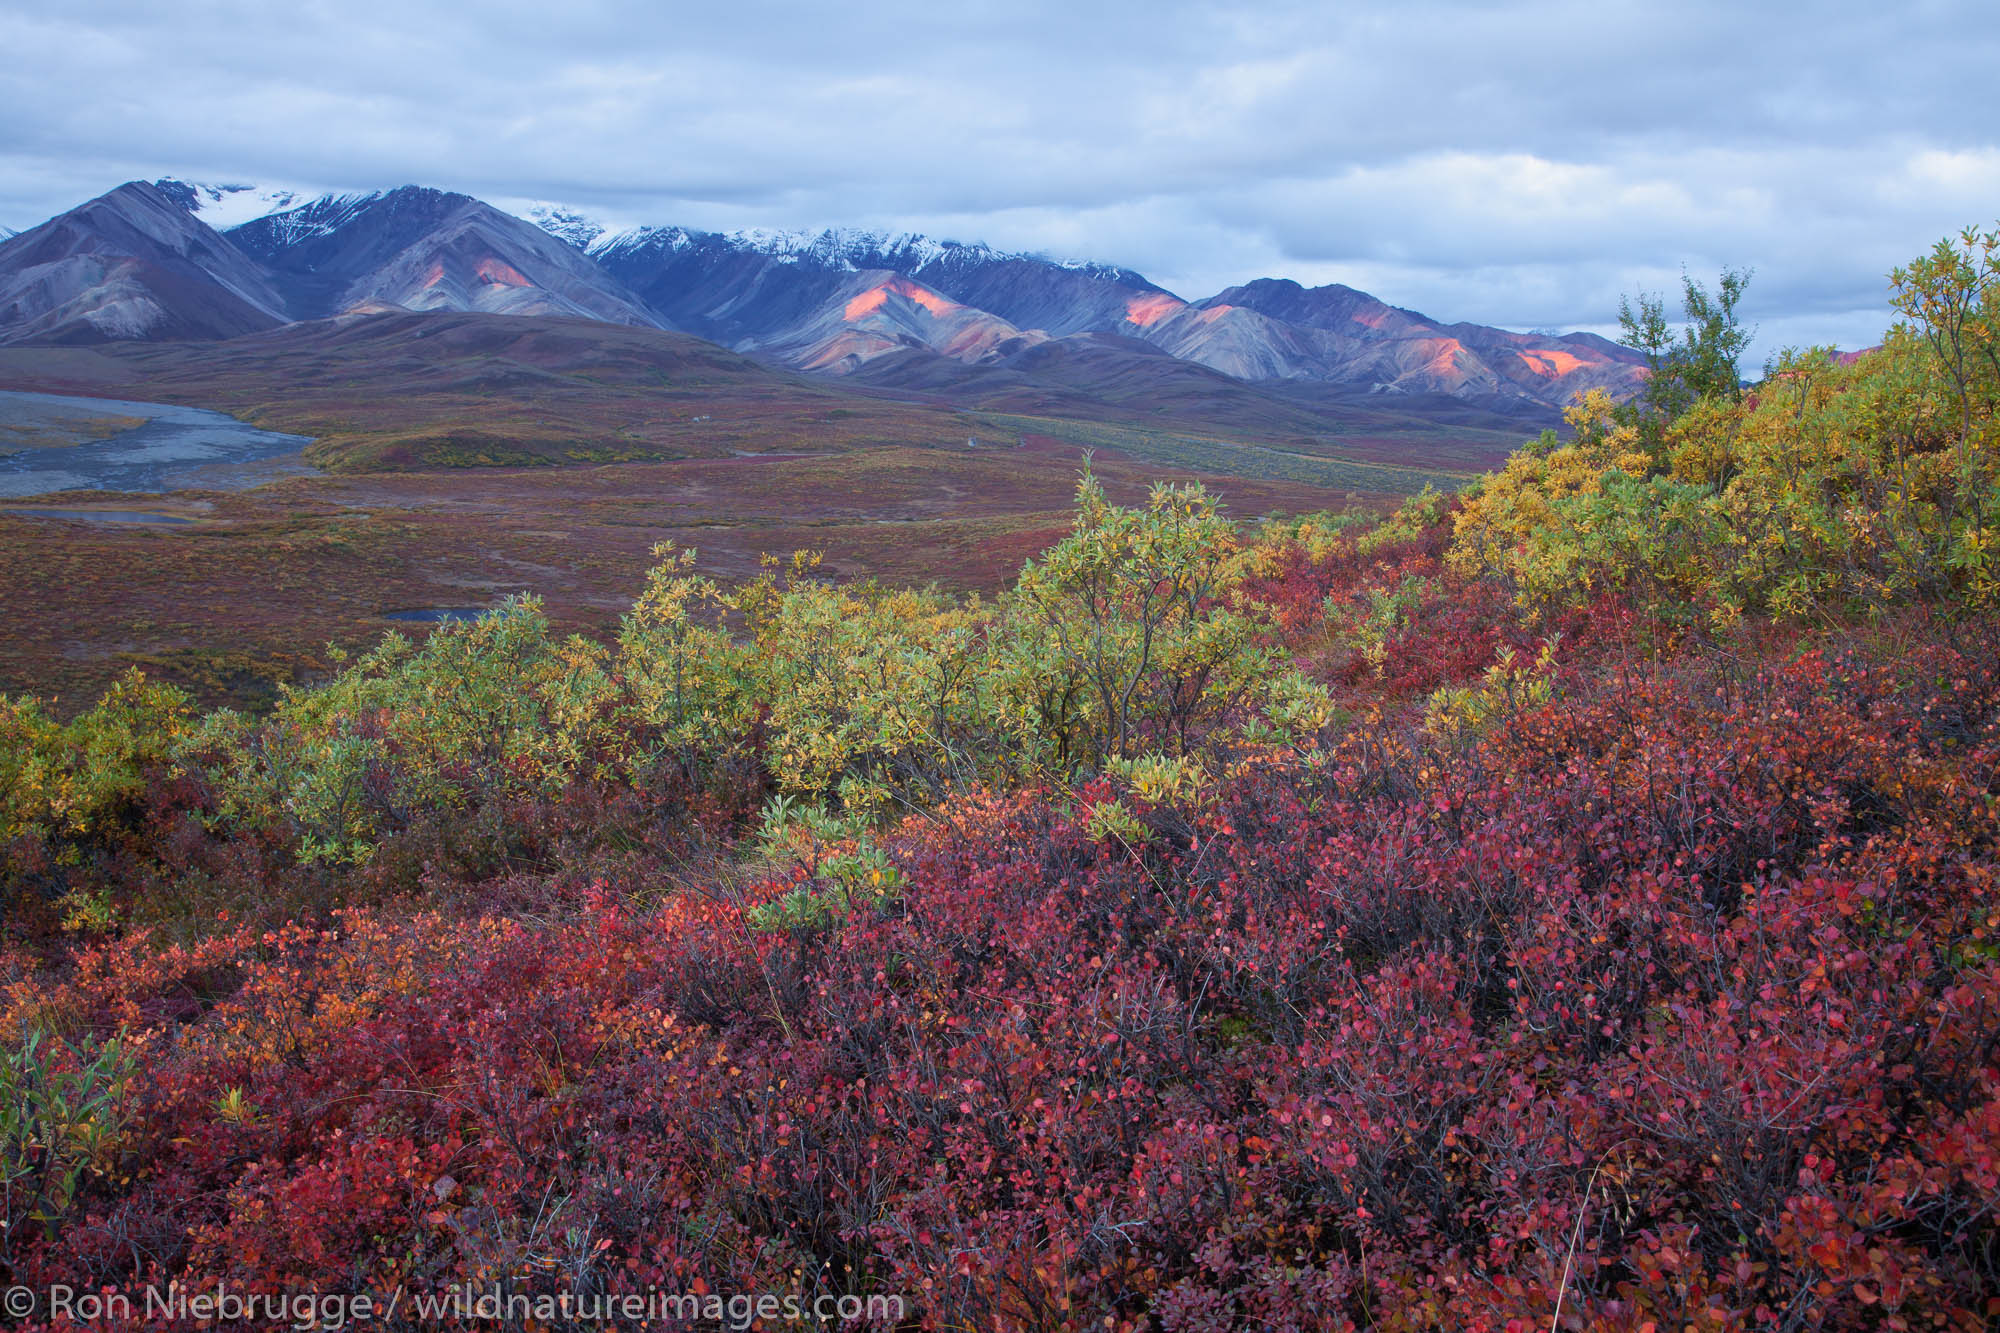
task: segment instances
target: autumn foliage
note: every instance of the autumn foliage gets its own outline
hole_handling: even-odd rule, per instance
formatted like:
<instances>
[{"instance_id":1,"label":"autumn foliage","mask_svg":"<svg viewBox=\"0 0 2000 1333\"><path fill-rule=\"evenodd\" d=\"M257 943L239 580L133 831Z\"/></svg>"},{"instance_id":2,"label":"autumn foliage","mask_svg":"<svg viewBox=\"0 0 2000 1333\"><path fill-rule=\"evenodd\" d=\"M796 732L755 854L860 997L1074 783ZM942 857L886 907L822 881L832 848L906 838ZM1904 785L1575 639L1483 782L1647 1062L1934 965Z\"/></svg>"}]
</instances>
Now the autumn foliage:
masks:
<instances>
[{"instance_id":1,"label":"autumn foliage","mask_svg":"<svg viewBox=\"0 0 2000 1333\"><path fill-rule=\"evenodd\" d=\"M553 640L529 608L382 651L262 718L198 717L139 681L64 727L19 702L6 713L9 931L0 961L6 1277L33 1286L433 1291L468 1280L525 1292L903 1293L913 1329L1984 1329L2000 1318L2000 647L1980 570L1944 563L1935 582L1798 584L1793 593L1702 604L1675 573L1629 559L1558 561L1579 504L1609 505L1668 462L1597 457L1615 425L1584 421L1567 459L1533 451L1472 497L1421 496L1383 522L1336 515L1241 533L1189 491L1120 511L1083 487L1077 530L995 605L816 583L806 562L742 590L715 588L670 552L615 644ZM1993 447L1984 416L1944 416L1952 469L1970 487ZM1747 410L1730 447L1754 454L1759 406Z\"/></svg>"}]
</instances>

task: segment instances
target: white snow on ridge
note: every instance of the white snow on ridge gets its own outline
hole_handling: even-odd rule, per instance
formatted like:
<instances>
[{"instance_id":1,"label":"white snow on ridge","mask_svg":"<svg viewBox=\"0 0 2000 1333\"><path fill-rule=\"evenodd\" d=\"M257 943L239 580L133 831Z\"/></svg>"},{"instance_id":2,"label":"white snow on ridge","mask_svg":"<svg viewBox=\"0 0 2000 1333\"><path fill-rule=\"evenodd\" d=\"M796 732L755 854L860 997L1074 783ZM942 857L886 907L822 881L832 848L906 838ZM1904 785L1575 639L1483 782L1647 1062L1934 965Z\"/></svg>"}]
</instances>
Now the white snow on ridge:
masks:
<instances>
[{"instance_id":1,"label":"white snow on ridge","mask_svg":"<svg viewBox=\"0 0 2000 1333\"><path fill-rule=\"evenodd\" d=\"M704 242L764 254L786 264L808 263L837 270L854 271L877 267L888 257L900 271L915 272L954 258L979 263L1024 258L1115 277L1115 271L1088 260L1058 260L998 251L985 244L935 240L919 233L879 231L848 227L809 229L745 228L725 233L708 232L674 225L646 225L590 212L558 201L531 199L499 199L494 205L595 256L638 248L676 252Z\"/></svg>"},{"instance_id":2,"label":"white snow on ridge","mask_svg":"<svg viewBox=\"0 0 2000 1333\"><path fill-rule=\"evenodd\" d=\"M219 231L276 213L292 210L317 201L324 196L315 192L282 186L238 184L215 185L186 182L194 195L194 213L202 222Z\"/></svg>"},{"instance_id":3,"label":"white snow on ridge","mask_svg":"<svg viewBox=\"0 0 2000 1333\"><path fill-rule=\"evenodd\" d=\"M588 245L586 252L595 258L617 251L643 249L658 251L676 251L686 249L711 235L676 226L638 227L604 232Z\"/></svg>"},{"instance_id":4,"label":"white snow on ridge","mask_svg":"<svg viewBox=\"0 0 2000 1333\"><path fill-rule=\"evenodd\" d=\"M828 267L856 270L864 266L861 261L892 255L914 270L951 256L963 256L982 261L1006 257L984 245L937 241L918 233L892 233L841 227L817 231L750 228L727 233L727 241L738 248L766 253L783 262L815 261Z\"/></svg>"},{"instance_id":5,"label":"white snow on ridge","mask_svg":"<svg viewBox=\"0 0 2000 1333\"><path fill-rule=\"evenodd\" d=\"M363 206L382 197L382 192L322 196L309 199L299 205L259 217L268 217L276 242L288 246L312 237L328 235L340 228Z\"/></svg>"},{"instance_id":6,"label":"white snow on ridge","mask_svg":"<svg viewBox=\"0 0 2000 1333\"><path fill-rule=\"evenodd\" d=\"M562 204L536 201L504 203L500 206L594 256L632 249L671 251L702 244L767 255L783 264L807 263L830 269L849 272L882 267L885 260L899 271L914 273L951 261L982 263L1024 259L1118 280L1128 277L1120 270L1091 261L1000 251L986 244L936 240L923 234L840 227L816 230L745 227L722 234L681 227L614 223Z\"/></svg>"},{"instance_id":7,"label":"white snow on ridge","mask_svg":"<svg viewBox=\"0 0 2000 1333\"><path fill-rule=\"evenodd\" d=\"M1093 261L1000 251L986 244L936 240L919 233L879 231L852 227L804 229L747 228L716 234L677 226L644 225L545 199L509 198L492 201L496 207L593 256L639 248L672 252L707 243L764 254L786 264L807 264L837 270L856 271L888 265L914 275L936 265L957 262L986 263L1026 259L1120 281L1133 275ZM335 194L267 184L185 184L194 197L194 213L205 223L221 231L267 217L284 244L337 230L361 204L380 197L383 192Z\"/></svg>"},{"instance_id":8,"label":"white snow on ridge","mask_svg":"<svg viewBox=\"0 0 2000 1333\"><path fill-rule=\"evenodd\" d=\"M983 242L940 241L920 233L875 231L857 228L830 228L815 232L751 228L731 232L721 239L736 248L770 254L781 262L792 263L810 260L827 267L855 271L886 266L916 276L935 266L949 264L983 264L1025 260L1115 281L1130 281L1138 276L1091 260L1057 258L1040 254L999 250Z\"/></svg>"},{"instance_id":9,"label":"white snow on ridge","mask_svg":"<svg viewBox=\"0 0 2000 1333\"><path fill-rule=\"evenodd\" d=\"M608 248L618 240L646 230L638 225L610 219L556 201L515 199L490 201L502 211L529 222L578 249L594 254Z\"/></svg>"}]
</instances>

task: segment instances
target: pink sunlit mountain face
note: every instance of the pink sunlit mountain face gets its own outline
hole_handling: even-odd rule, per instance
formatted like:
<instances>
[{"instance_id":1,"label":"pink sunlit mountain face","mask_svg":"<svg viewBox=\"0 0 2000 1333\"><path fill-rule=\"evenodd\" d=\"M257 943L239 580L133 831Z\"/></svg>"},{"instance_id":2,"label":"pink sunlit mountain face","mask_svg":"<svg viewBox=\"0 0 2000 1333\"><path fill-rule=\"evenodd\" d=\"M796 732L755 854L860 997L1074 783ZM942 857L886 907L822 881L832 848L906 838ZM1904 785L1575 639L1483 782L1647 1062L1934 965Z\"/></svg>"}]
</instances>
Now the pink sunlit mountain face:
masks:
<instances>
[{"instance_id":1,"label":"pink sunlit mountain face","mask_svg":"<svg viewBox=\"0 0 2000 1333\"><path fill-rule=\"evenodd\" d=\"M583 317L611 323L659 327L672 326L576 249L547 232L468 196L408 186L375 195L329 197L241 224L228 233L240 248L266 265L301 318L325 317L361 307Z\"/></svg>"},{"instance_id":2,"label":"pink sunlit mountain face","mask_svg":"<svg viewBox=\"0 0 2000 1333\"><path fill-rule=\"evenodd\" d=\"M1178 358L1248 381L1293 380L1323 383L1350 391L1438 395L1557 410L1583 388L1604 387L1621 396L1637 390L1641 361L1634 353L1588 334L1554 337L1434 320L1341 285L1308 289L1288 280L1260 280L1193 303L1126 269L1008 254L983 246L862 232L716 234L677 227L592 233L588 252L685 328L742 349L774 349L795 365L851 368L907 338L849 337L840 356L827 358L823 338L805 336L857 273L885 272L908 278L948 301L995 316L1027 339L1101 333L1144 341ZM973 346L1001 357L1017 350L999 328ZM969 362L964 348L941 354ZM935 329L916 338L935 347ZM577 234L573 214L564 230Z\"/></svg>"},{"instance_id":3,"label":"pink sunlit mountain face","mask_svg":"<svg viewBox=\"0 0 2000 1333\"><path fill-rule=\"evenodd\" d=\"M226 338L295 321L372 312L459 312L568 318L681 331L793 370L916 385L948 397L958 389L1036 397L1035 381L1065 400L1126 374L1150 383L1169 361L1247 385L1312 386L1332 396L1387 395L1421 405L1452 400L1532 421L1549 421L1582 389L1635 392L1644 371L1636 354L1588 334L1551 336L1434 320L1351 288L1262 279L1192 302L1120 267L1007 253L982 245L860 231L712 233L680 227L611 227L563 205L535 204L513 214L470 196L412 186L371 193L315 195L281 187L206 186L169 180L130 184L0 244L0 343Z\"/></svg>"}]
</instances>

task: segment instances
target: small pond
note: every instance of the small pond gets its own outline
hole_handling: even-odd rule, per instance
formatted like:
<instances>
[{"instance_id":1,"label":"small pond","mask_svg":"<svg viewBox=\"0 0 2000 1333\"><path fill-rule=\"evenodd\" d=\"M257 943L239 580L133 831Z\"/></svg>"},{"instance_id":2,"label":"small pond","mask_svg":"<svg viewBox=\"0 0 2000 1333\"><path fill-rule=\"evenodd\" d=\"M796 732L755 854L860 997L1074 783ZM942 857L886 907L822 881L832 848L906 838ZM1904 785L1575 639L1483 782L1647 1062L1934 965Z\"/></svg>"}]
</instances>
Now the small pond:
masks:
<instances>
[{"instance_id":1,"label":"small pond","mask_svg":"<svg viewBox=\"0 0 2000 1333\"><path fill-rule=\"evenodd\" d=\"M393 621L431 623L473 621L488 613L491 608L479 607L430 607L392 610L381 612L381 618Z\"/></svg>"}]
</instances>

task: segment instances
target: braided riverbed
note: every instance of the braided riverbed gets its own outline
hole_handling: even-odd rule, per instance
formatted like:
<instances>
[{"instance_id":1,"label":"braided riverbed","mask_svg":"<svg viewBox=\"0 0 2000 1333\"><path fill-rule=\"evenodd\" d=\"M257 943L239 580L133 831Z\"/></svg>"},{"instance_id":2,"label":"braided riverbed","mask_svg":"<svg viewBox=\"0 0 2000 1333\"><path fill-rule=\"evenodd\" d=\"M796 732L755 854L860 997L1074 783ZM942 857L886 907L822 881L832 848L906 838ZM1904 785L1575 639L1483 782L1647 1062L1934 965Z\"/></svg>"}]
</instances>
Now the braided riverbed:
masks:
<instances>
[{"instance_id":1,"label":"braided riverbed","mask_svg":"<svg viewBox=\"0 0 2000 1333\"><path fill-rule=\"evenodd\" d=\"M0 390L0 437L29 444L0 454L0 497L20 497L75 489L154 493L180 489L241 490L279 477L313 472L299 455L312 438L260 429L219 412L174 405ZM104 434L105 423L123 424L120 419L136 419L139 424Z\"/></svg>"}]
</instances>

